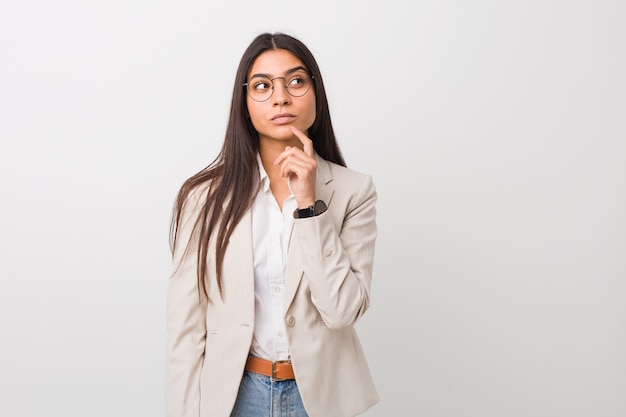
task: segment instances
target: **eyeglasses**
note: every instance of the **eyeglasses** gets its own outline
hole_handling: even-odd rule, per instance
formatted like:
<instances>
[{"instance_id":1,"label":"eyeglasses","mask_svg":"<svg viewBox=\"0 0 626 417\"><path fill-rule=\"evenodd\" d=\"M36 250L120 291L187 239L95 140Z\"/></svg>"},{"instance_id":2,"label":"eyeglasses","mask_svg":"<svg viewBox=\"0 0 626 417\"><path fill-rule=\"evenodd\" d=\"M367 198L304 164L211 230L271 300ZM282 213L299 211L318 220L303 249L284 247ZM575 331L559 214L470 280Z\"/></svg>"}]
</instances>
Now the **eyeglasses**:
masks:
<instances>
[{"instance_id":1,"label":"eyeglasses","mask_svg":"<svg viewBox=\"0 0 626 417\"><path fill-rule=\"evenodd\" d=\"M272 95L274 91L274 80L281 79L283 80L285 88L288 94L294 97L300 97L305 95L309 90L312 84L313 76L303 71L298 71L283 77L277 77L271 78L259 76L256 76L248 82L242 85L247 88L248 95L254 100L258 102L263 102L268 100Z\"/></svg>"}]
</instances>

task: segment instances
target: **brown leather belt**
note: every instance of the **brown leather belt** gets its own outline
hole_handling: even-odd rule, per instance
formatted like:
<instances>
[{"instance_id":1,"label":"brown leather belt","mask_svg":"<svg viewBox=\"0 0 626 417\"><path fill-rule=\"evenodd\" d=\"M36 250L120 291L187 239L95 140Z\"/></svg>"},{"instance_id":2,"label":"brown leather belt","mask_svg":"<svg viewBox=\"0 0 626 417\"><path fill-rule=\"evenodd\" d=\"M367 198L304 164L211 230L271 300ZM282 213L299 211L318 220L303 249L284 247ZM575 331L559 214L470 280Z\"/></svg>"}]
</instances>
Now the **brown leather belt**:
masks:
<instances>
[{"instance_id":1,"label":"brown leather belt","mask_svg":"<svg viewBox=\"0 0 626 417\"><path fill-rule=\"evenodd\" d=\"M247 360L245 370L256 373L268 376L276 380L282 380L295 379L291 362L290 360L274 362L249 355Z\"/></svg>"}]
</instances>

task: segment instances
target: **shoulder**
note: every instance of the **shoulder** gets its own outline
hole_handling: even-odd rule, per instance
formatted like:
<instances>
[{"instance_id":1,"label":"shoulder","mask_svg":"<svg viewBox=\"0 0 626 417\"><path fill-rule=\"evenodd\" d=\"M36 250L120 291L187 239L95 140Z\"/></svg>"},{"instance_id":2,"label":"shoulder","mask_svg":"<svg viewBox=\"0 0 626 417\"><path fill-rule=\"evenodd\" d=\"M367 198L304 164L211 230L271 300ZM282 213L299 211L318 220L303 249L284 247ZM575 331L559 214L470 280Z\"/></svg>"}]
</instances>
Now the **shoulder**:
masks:
<instances>
[{"instance_id":1,"label":"shoulder","mask_svg":"<svg viewBox=\"0 0 626 417\"><path fill-rule=\"evenodd\" d=\"M336 181L354 181L359 182L371 180L371 175L358 171L352 169L335 163L324 159L317 154L315 156L317 164L318 173L325 182Z\"/></svg>"},{"instance_id":2,"label":"shoulder","mask_svg":"<svg viewBox=\"0 0 626 417\"><path fill-rule=\"evenodd\" d=\"M212 179L199 183L193 183L189 180L180 188L176 201L175 208L179 215L179 220L182 222L194 222L196 221L208 202Z\"/></svg>"},{"instance_id":3,"label":"shoulder","mask_svg":"<svg viewBox=\"0 0 626 417\"><path fill-rule=\"evenodd\" d=\"M329 161L317 156L318 172L325 184L331 185L336 188L339 187L357 190L364 188L373 190L375 188L373 180L370 174L351 169Z\"/></svg>"},{"instance_id":4,"label":"shoulder","mask_svg":"<svg viewBox=\"0 0 626 417\"><path fill-rule=\"evenodd\" d=\"M189 188L184 196L184 205L196 209L205 205L207 198L208 192L210 188L210 182L201 183Z\"/></svg>"},{"instance_id":5,"label":"shoulder","mask_svg":"<svg viewBox=\"0 0 626 417\"><path fill-rule=\"evenodd\" d=\"M372 207L376 204L377 198L376 188L371 175L318 158L318 184L320 192L320 196L324 196L333 201L333 205L343 207L343 212L351 212L357 208Z\"/></svg>"}]
</instances>

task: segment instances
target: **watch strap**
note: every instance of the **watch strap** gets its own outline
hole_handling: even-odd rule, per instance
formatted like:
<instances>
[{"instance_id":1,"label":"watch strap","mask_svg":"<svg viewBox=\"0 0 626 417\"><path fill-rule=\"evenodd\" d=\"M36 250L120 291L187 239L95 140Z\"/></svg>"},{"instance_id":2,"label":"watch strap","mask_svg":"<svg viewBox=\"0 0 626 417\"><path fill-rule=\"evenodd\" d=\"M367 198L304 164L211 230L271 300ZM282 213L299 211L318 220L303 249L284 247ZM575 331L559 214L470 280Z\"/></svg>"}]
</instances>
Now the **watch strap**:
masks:
<instances>
[{"instance_id":1,"label":"watch strap","mask_svg":"<svg viewBox=\"0 0 626 417\"><path fill-rule=\"evenodd\" d=\"M310 206L303 209L296 209L293 214L294 218L298 219L301 218L315 217L325 212L327 209L325 202L321 200L317 200L314 204Z\"/></svg>"}]
</instances>

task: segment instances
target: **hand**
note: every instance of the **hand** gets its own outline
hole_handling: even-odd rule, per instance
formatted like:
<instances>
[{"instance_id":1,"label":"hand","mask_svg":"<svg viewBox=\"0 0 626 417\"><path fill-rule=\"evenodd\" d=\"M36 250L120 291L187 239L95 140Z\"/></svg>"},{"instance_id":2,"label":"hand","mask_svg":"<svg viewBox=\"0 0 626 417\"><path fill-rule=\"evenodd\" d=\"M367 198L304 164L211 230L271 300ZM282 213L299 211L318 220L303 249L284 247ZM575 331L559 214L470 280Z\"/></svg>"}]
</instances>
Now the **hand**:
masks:
<instances>
[{"instance_id":1,"label":"hand","mask_svg":"<svg viewBox=\"0 0 626 417\"><path fill-rule=\"evenodd\" d=\"M312 141L303 132L296 128L292 127L293 134L303 143L303 149L301 150L297 147L287 146L283 152L274 160L274 165L280 165L281 177L288 179L291 191L293 192L299 208L305 208L314 204L315 200L316 170L316 163Z\"/></svg>"}]
</instances>

